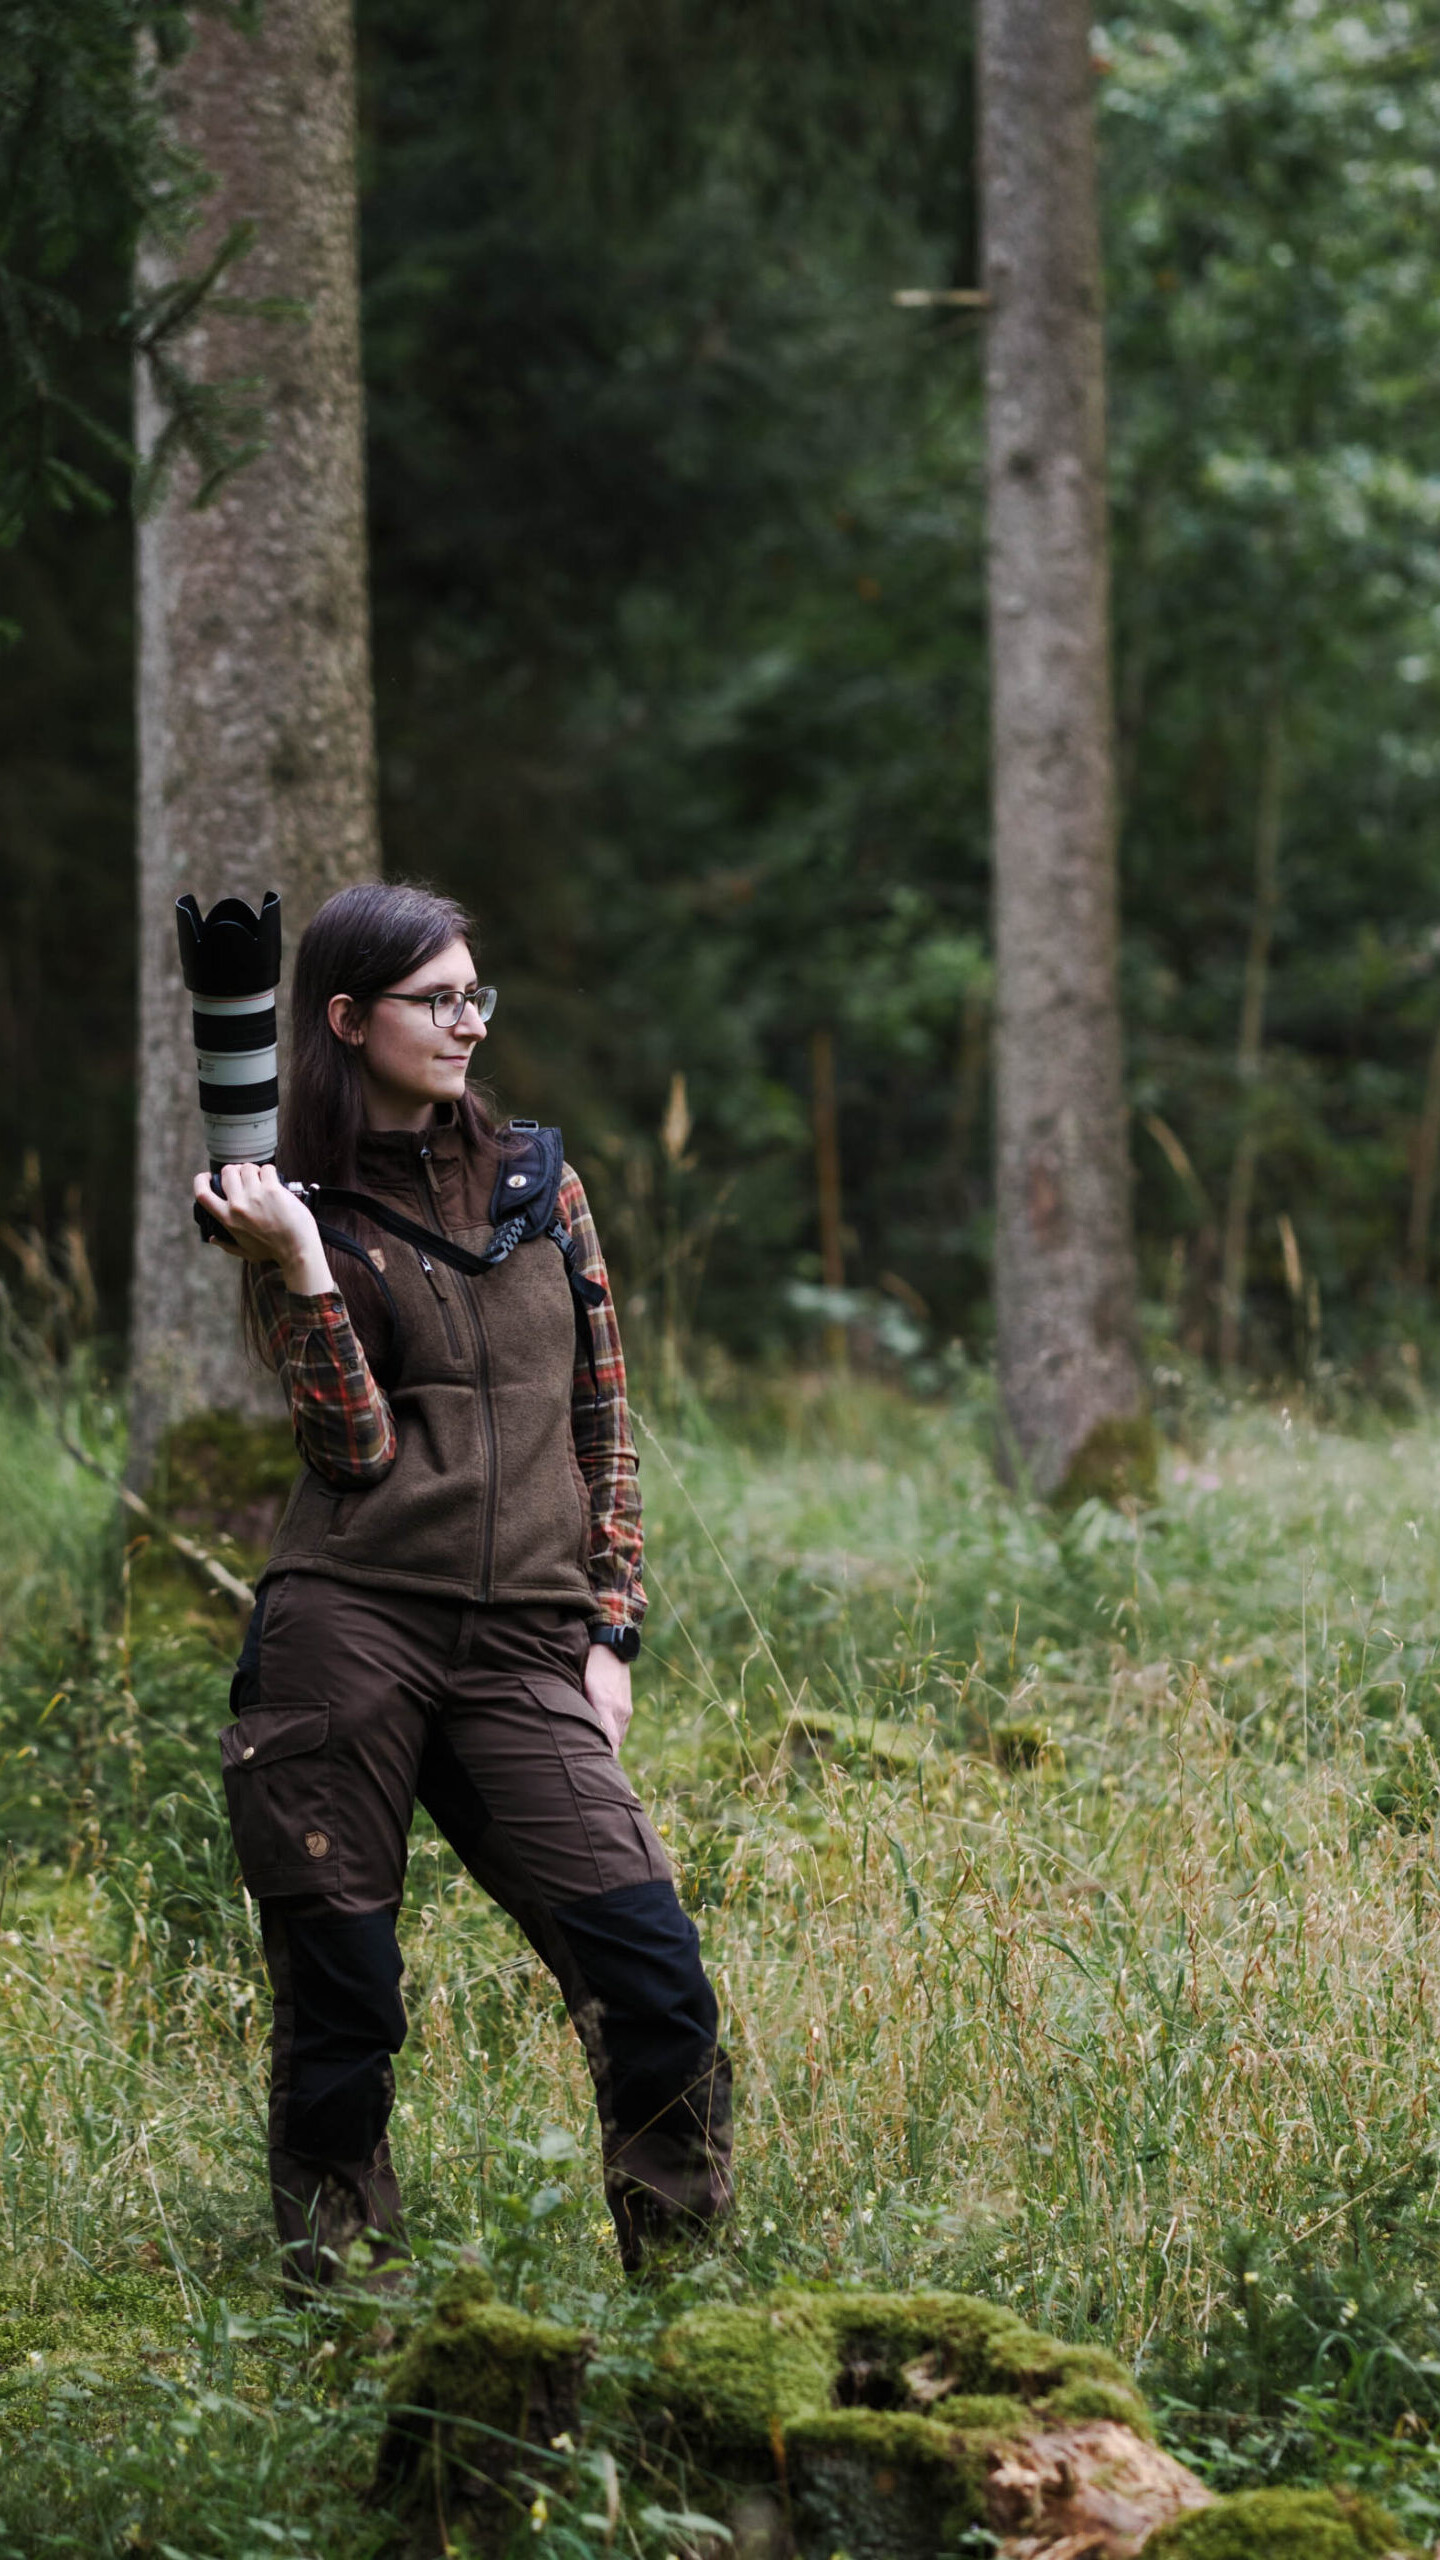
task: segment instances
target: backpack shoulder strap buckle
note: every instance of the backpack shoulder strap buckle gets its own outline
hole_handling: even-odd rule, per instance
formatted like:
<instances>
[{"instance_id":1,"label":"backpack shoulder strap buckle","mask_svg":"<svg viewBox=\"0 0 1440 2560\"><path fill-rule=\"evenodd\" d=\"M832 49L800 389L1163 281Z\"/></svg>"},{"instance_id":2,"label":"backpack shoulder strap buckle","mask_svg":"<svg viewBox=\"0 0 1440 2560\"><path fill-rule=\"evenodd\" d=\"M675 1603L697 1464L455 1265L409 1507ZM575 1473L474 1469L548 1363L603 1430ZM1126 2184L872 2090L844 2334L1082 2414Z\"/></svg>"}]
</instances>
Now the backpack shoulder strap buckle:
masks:
<instances>
[{"instance_id":1,"label":"backpack shoulder strap buckle","mask_svg":"<svg viewBox=\"0 0 1440 2560\"><path fill-rule=\"evenodd\" d=\"M488 1268L504 1262L521 1243L553 1232L564 1161L562 1132L557 1128L543 1128L533 1121L510 1122L490 1205L492 1237L481 1258Z\"/></svg>"}]
</instances>

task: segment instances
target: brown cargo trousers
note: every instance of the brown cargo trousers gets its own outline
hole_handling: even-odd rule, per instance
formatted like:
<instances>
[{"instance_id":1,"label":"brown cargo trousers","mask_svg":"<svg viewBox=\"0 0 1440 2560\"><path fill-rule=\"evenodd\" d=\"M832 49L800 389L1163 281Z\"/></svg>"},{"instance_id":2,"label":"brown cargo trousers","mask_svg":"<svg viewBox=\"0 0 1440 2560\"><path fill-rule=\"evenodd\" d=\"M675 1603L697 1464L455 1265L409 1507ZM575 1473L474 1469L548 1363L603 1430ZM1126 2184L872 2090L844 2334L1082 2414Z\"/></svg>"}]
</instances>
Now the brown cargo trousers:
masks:
<instances>
[{"instance_id":1,"label":"brown cargo trousers","mask_svg":"<svg viewBox=\"0 0 1440 2560\"><path fill-rule=\"evenodd\" d=\"M290 2281L327 2284L367 2230L403 2252L402 2207L385 2131L395 2096L393 2060L406 2035L396 1926L417 1797L478 1883L512 1916L555 1977L585 2052L596 2090L607 2196L626 2268L637 2267L649 2240L709 2221L730 2203L730 2071L695 1929L679 1905L666 1856L583 1693L586 1623L554 1606L483 1606L359 1587L296 1572L263 1587L231 1689L236 1719L220 1737L227 1799L241 1872L259 1907L273 1994L270 2167L277 2222Z\"/></svg>"}]
</instances>

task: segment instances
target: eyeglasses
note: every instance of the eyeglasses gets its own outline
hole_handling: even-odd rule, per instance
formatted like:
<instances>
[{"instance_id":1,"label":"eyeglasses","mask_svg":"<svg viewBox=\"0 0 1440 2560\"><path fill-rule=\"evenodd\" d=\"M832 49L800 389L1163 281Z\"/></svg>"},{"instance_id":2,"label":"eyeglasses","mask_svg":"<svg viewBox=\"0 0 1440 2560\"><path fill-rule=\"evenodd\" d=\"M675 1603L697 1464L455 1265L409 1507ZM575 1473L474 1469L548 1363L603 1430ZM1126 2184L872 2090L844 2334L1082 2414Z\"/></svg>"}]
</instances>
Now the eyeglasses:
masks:
<instances>
[{"instance_id":1,"label":"eyeglasses","mask_svg":"<svg viewBox=\"0 0 1440 2560\"><path fill-rule=\"evenodd\" d=\"M492 986L473 986L464 990L442 990L427 994L402 994L388 991L374 1000L379 1001L394 1001L428 1006L434 1026L438 1029L452 1029L459 1025L467 1008L473 1006L482 1024L488 1023L494 1013L498 991Z\"/></svg>"}]
</instances>

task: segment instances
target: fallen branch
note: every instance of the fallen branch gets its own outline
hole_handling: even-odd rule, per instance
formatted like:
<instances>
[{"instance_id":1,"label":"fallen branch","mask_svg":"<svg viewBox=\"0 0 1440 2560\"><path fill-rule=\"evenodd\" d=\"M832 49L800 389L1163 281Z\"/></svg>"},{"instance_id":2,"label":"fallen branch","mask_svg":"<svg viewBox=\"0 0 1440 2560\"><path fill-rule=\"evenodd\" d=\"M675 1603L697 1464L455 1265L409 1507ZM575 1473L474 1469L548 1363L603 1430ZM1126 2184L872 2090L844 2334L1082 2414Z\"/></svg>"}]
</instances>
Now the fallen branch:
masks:
<instances>
[{"instance_id":1,"label":"fallen branch","mask_svg":"<svg viewBox=\"0 0 1440 2560\"><path fill-rule=\"evenodd\" d=\"M106 1484L129 1513L143 1523L147 1530L171 1548L189 1567L240 1610L248 1614L256 1604L254 1590L223 1563L192 1540L166 1526L140 1496L112 1477L96 1458L57 1424L57 1431L62 1445L73 1459Z\"/></svg>"}]
</instances>

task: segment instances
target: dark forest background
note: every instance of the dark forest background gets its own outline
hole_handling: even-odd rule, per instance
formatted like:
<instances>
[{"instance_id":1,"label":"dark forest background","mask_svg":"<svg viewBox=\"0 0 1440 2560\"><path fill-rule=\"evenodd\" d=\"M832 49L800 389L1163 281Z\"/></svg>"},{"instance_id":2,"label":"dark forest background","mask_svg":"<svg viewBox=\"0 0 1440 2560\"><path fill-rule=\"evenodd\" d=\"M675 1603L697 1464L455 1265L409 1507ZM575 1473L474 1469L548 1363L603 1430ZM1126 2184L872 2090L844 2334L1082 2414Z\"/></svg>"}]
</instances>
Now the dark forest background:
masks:
<instances>
[{"instance_id":1,"label":"dark forest background","mask_svg":"<svg viewBox=\"0 0 1440 2560\"><path fill-rule=\"evenodd\" d=\"M897 307L896 290L974 284L973 88L965 12L607 0L361 0L365 315L378 723L387 863L465 896L503 1001L486 1061L504 1106L558 1120L597 1197L638 1325L664 1313L749 1353L813 1336L819 1261L809 1095L815 1034L835 1043L852 1313L903 1349L989 1335L986 640L982 620L981 317L960 307ZM1440 311L1432 291L1440 192L1440 52L1414 11L1170 0L1096 37L1106 207L1126 1015L1142 1269L1154 1329L1213 1354L1222 1232L1244 1133L1255 1155L1246 1358L1259 1373L1440 1355L1429 1236L1440 1117ZM82 1216L110 1331L122 1328L129 1251L133 1004L130 530L118 461L112 513L48 511L0 562L0 612L20 630L0 661L0 1130L10 1218ZM124 433L128 238L103 208L66 250L66 278L97 324L72 357L73 392ZM1259 1055L1238 1056L1247 968L1262 1006Z\"/></svg>"}]
</instances>

